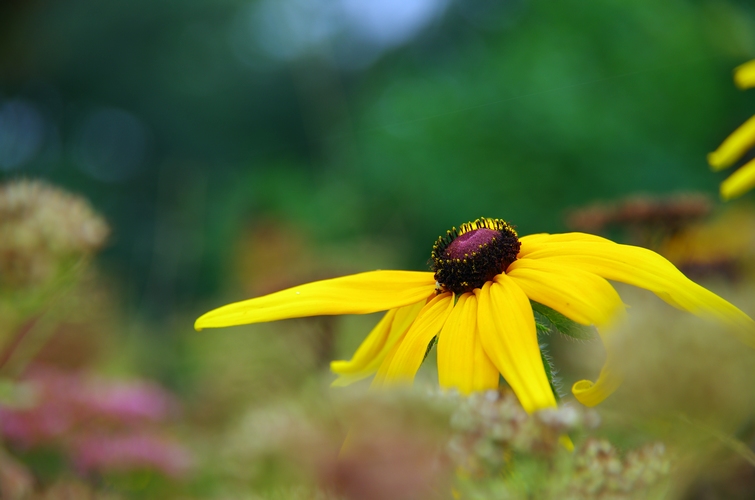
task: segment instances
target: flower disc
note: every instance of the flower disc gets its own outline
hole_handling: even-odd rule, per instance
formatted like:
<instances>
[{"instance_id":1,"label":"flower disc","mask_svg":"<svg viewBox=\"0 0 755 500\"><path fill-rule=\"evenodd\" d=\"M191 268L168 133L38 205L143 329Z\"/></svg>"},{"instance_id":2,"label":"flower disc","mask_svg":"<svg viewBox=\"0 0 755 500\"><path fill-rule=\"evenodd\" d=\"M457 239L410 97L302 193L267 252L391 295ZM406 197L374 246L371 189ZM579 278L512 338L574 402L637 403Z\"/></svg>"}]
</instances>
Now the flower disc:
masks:
<instances>
[{"instance_id":1,"label":"flower disc","mask_svg":"<svg viewBox=\"0 0 755 500\"><path fill-rule=\"evenodd\" d=\"M500 219L491 219L481 218L448 231L445 237L440 237L434 245L431 256L432 266L439 290L461 294L480 287L495 276L505 271L511 263L515 261L521 245L515 231L508 223Z\"/></svg>"}]
</instances>

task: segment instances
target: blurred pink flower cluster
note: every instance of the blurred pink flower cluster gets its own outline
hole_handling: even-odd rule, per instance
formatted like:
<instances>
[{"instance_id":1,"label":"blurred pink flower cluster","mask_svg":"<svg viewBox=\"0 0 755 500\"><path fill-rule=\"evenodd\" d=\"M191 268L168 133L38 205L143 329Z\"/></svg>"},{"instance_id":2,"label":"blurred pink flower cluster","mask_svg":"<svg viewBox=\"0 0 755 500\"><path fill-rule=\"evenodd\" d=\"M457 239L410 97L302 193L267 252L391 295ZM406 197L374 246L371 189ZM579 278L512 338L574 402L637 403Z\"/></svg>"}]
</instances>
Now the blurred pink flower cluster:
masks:
<instances>
[{"instance_id":1,"label":"blurred pink flower cluster","mask_svg":"<svg viewBox=\"0 0 755 500\"><path fill-rule=\"evenodd\" d=\"M141 433L134 433L122 435L108 436L104 435L83 437L77 444L76 450L75 463L79 470L86 472L97 471L125 472L147 468L159 471L171 477L180 477L185 475L191 467L191 458L186 449L173 440L157 434Z\"/></svg>"},{"instance_id":2,"label":"blurred pink flower cluster","mask_svg":"<svg viewBox=\"0 0 755 500\"><path fill-rule=\"evenodd\" d=\"M144 381L125 381L109 380L84 372L70 372L37 365L30 368L19 383L29 397L11 406L0 405L0 433L11 446L23 450L38 448L56 449L63 453L81 473L126 472L132 470L154 470L173 477L183 476L191 467L192 459L187 449L165 433L164 426L179 412L179 404L176 398L158 385Z\"/></svg>"}]
</instances>

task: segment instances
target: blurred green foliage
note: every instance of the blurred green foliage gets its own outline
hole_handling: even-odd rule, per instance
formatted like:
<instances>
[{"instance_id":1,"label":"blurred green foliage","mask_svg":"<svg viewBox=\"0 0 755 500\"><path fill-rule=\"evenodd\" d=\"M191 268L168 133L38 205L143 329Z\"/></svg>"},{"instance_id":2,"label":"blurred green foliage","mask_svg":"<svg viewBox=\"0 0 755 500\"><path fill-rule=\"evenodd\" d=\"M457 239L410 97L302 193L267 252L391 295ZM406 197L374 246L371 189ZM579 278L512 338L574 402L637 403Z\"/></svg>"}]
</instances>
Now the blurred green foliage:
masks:
<instances>
[{"instance_id":1,"label":"blurred green foliage","mask_svg":"<svg viewBox=\"0 0 755 500\"><path fill-rule=\"evenodd\" d=\"M0 103L19 98L37 107L48 127L40 153L22 165L0 171L0 179L40 175L89 197L117 229L105 258L123 278L128 297L137 305L159 311L217 291L237 269L232 261L239 236L261 220L287 220L316 246L347 243L369 237L406 250L392 265L423 270L431 242L448 227L482 215L507 218L523 233L562 230L564 209L640 191L665 192L694 189L713 193L721 177L708 172L704 156L735 126L752 113L754 94L737 92L730 79L731 68L755 54L755 12L746 1L601 2L491 1L454 2L407 43L365 56L362 65L344 64L339 54L351 41L339 37L319 48L282 61L265 52L249 16L260 3L232 0L144 1L7 1L0 6ZM111 183L94 178L78 165L74 149L87 115L100 108L124 110L144 124L147 145L143 159L129 176ZM385 264L357 254L353 260L366 269Z\"/></svg>"}]
</instances>

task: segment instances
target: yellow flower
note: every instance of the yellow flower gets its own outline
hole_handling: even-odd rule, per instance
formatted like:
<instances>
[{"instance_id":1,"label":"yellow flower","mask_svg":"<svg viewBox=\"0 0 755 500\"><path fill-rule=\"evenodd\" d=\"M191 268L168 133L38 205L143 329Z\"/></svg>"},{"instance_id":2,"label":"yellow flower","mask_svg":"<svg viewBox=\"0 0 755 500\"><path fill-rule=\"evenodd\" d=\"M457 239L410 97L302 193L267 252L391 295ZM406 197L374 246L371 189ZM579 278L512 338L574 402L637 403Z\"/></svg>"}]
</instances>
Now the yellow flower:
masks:
<instances>
[{"instance_id":1,"label":"yellow flower","mask_svg":"<svg viewBox=\"0 0 755 500\"><path fill-rule=\"evenodd\" d=\"M746 153L755 146L755 116L753 116L726 138L717 150L708 155L708 162L714 171L722 170L731 166L736 162ZM738 197L755 187L755 158L746 163L720 185L720 192L723 199L728 200ZM734 72L734 80L738 87L744 90L755 86L755 60L746 63L736 68Z\"/></svg>"},{"instance_id":2,"label":"yellow flower","mask_svg":"<svg viewBox=\"0 0 755 500\"><path fill-rule=\"evenodd\" d=\"M620 244L585 233L537 234L519 238L513 228L501 219L479 219L450 231L435 243L432 254L433 272L374 271L306 284L272 294L220 307L198 318L194 328L203 329L318 315L364 314L388 310L349 361L334 361L330 368L340 376L333 385L344 385L375 374L372 386L411 383L426 354L430 342L437 335L437 360L440 386L466 393L498 387L500 373L528 412L557 405L542 360L530 300L549 307L581 325L596 325L608 350L608 359L596 383L585 380L576 383L571 391L585 405L597 405L620 384L619 376L611 369L614 353L607 337L610 325L624 314L625 306L608 279L648 289L670 304L697 315L715 318L731 325L744 341L755 347L755 323L740 310L708 290L692 282L663 257L647 249Z\"/></svg>"}]
</instances>

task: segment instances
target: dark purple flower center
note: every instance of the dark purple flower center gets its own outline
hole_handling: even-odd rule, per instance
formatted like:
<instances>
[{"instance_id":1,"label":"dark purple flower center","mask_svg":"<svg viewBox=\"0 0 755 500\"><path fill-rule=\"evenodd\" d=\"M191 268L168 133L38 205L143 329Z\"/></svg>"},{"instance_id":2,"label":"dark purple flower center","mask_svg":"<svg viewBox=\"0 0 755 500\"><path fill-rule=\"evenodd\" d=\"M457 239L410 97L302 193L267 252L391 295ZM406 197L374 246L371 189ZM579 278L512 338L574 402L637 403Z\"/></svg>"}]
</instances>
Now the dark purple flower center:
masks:
<instances>
[{"instance_id":1,"label":"dark purple flower center","mask_svg":"<svg viewBox=\"0 0 755 500\"><path fill-rule=\"evenodd\" d=\"M516 260L520 245L516 232L509 224L500 219L481 219L462 225L460 229L454 228L436 242L431 255L432 268L440 292L448 291L458 294L468 292L481 287L497 275L505 272L509 265Z\"/></svg>"},{"instance_id":2,"label":"dark purple flower center","mask_svg":"<svg viewBox=\"0 0 755 500\"><path fill-rule=\"evenodd\" d=\"M476 229L460 235L450 243L445 252L445 256L452 259L461 259L466 258L471 254L482 248L486 245L495 241L496 238L501 236L500 232L495 230L484 228Z\"/></svg>"}]
</instances>

